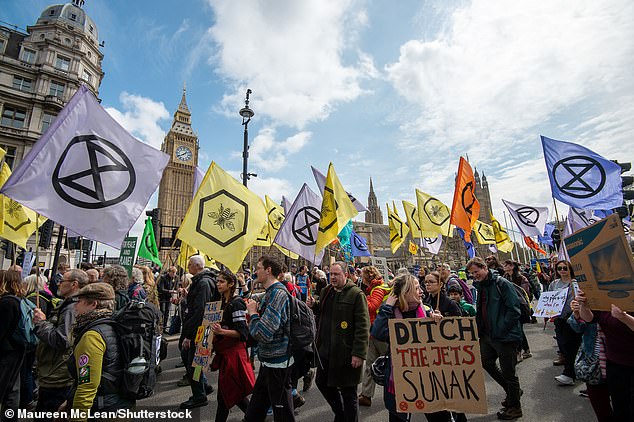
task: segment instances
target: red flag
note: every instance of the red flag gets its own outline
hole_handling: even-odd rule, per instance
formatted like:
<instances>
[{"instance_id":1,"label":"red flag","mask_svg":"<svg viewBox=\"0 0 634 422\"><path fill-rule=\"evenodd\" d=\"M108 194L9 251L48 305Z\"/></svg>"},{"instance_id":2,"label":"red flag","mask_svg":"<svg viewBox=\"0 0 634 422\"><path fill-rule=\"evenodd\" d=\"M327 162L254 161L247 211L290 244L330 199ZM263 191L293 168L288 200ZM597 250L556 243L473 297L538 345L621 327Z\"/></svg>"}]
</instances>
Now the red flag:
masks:
<instances>
[{"instance_id":1,"label":"red flag","mask_svg":"<svg viewBox=\"0 0 634 422\"><path fill-rule=\"evenodd\" d=\"M475 195L476 184L473 172L468 162L461 156L456 181L450 221L450 223L464 230L465 234L465 240L470 242L470 234L479 216L480 209L480 205Z\"/></svg>"},{"instance_id":2,"label":"red flag","mask_svg":"<svg viewBox=\"0 0 634 422\"><path fill-rule=\"evenodd\" d=\"M524 240L527 246L532 249L544 255L548 254L541 248L537 242L535 242L532 238L525 236L524 235Z\"/></svg>"}]
</instances>

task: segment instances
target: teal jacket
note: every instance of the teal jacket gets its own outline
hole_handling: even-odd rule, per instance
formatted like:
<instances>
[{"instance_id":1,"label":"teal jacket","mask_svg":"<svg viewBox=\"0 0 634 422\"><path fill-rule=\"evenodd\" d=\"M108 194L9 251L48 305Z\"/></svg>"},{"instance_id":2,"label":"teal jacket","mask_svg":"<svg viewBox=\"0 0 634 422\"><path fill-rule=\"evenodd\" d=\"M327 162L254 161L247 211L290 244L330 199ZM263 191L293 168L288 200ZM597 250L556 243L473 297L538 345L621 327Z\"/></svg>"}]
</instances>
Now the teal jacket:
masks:
<instances>
[{"instance_id":1,"label":"teal jacket","mask_svg":"<svg viewBox=\"0 0 634 422\"><path fill-rule=\"evenodd\" d=\"M522 339L522 332L520 320L521 313L520 308L520 300L514 288L508 280L496 275L489 271L487 278L479 283L477 289L477 296L478 298L476 319L480 336L487 334L493 341L506 342L520 342ZM486 302L486 321L482 307L484 302Z\"/></svg>"}]
</instances>

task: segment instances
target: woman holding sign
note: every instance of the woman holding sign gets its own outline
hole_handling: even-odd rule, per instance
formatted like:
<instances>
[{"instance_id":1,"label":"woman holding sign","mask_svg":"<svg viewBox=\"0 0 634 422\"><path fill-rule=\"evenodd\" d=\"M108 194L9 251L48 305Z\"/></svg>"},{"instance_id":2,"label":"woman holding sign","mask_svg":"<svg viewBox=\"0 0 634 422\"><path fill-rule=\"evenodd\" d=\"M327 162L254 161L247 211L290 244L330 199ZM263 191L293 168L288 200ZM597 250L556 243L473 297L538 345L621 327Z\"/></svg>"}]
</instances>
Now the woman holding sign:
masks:
<instances>
[{"instance_id":1,"label":"woman holding sign","mask_svg":"<svg viewBox=\"0 0 634 422\"><path fill-rule=\"evenodd\" d=\"M423 292L417 279L413 276L409 274L404 274L396 277L393 282L393 289L383 305L379 308L379 312L371 330L371 335L378 340L388 342L390 341L389 336L388 321L394 318L398 319L419 318L433 317L438 322L442 317L439 312L434 312L422 303L422 298ZM391 357L384 367L386 368L384 380L384 402L386 407L389 412L389 422L410 421L411 414L407 413L401 413L396 410L395 390L393 377L391 373Z\"/></svg>"},{"instance_id":2,"label":"woman holding sign","mask_svg":"<svg viewBox=\"0 0 634 422\"><path fill-rule=\"evenodd\" d=\"M255 376L248 357L246 347L246 342L248 335L248 327L246 321L246 305L242 298L236 294L237 279L233 274L227 271L221 271L216 282L216 286L223 299L221 307L223 313L221 322L211 325L214 334L213 345L215 355L210 370L219 370L218 383L218 402L215 420L217 422L225 422L229 414L229 409L236 405L244 412L248 408L249 401L247 397L252 391L255 381Z\"/></svg>"},{"instance_id":3,"label":"woman holding sign","mask_svg":"<svg viewBox=\"0 0 634 422\"><path fill-rule=\"evenodd\" d=\"M567 289L567 293L566 300L560 315L554 318L556 339L560 351L563 355L565 361L562 374L554 378L560 385L567 386L573 386L575 381L574 361L581 343L581 335L573 330L566 322L572 313L571 306L571 302L574 298L575 294L572 283L575 281L574 274L570 262L563 260L559 260L555 266L555 279L549 286L549 291L554 291Z\"/></svg>"}]
</instances>

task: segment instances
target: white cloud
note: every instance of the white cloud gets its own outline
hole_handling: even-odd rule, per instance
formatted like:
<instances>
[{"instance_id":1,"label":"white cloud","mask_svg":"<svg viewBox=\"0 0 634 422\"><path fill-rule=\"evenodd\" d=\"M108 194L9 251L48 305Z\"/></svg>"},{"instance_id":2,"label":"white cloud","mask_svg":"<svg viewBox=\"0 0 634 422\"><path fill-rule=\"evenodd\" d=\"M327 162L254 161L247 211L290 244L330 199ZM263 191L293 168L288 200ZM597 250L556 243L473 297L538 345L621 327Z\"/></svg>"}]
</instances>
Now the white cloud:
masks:
<instances>
[{"instance_id":1,"label":"white cloud","mask_svg":"<svg viewBox=\"0 0 634 422\"><path fill-rule=\"evenodd\" d=\"M311 132L300 132L281 141L275 141L276 132L274 128L263 128L253 140L249 150L251 162L253 166L268 172L276 172L285 168L288 164L288 157L298 152L307 144L311 137Z\"/></svg>"},{"instance_id":2,"label":"white cloud","mask_svg":"<svg viewBox=\"0 0 634 422\"><path fill-rule=\"evenodd\" d=\"M398 93L417 106L420 117L402 127L407 131L427 134L426 144L446 149L461 146L471 154L485 143L494 150L504 145L503 151L512 152L511 142L525 131L532 130L532 140L536 142L541 126L584 101L591 116L597 106L609 109L616 104L631 116L634 107L631 97L628 103L621 103L620 92L631 92L632 81L629 76L634 65L634 3L626 0L561 2L543 1L510 3L503 1L475 0L454 13L443 31L432 40L412 40L402 44L398 61L385 67L388 77ZM403 146L413 148L414 142L405 142ZM582 117L577 114L570 118L576 119ZM620 142L626 139L619 135Z\"/></svg>"},{"instance_id":3,"label":"white cloud","mask_svg":"<svg viewBox=\"0 0 634 422\"><path fill-rule=\"evenodd\" d=\"M123 108L123 112L113 107L106 107L106 111L120 124L136 137L160 150L165 134L159 125L159 121L169 119L170 114L162 102L157 102L145 97L124 92L121 93L119 98Z\"/></svg>"},{"instance_id":4,"label":"white cloud","mask_svg":"<svg viewBox=\"0 0 634 422\"><path fill-rule=\"evenodd\" d=\"M336 108L337 103L353 101L363 93L360 82L363 78L376 74L371 58L358 51L351 52L346 49L357 38L359 29L367 23L367 17L353 0L308 0L292 2L281 1L269 2L252 1L231 2L215 0L208 0L216 19L210 33L217 46L217 54L210 58L220 75L235 83L235 88L226 94L222 101L222 107L232 113L244 105L244 93L248 85L253 91L253 108L256 113L269 116L276 122L301 128L309 122L323 120ZM344 56L347 52L356 57L351 60ZM200 51L204 53L205 49L199 46Z\"/></svg>"}]
</instances>

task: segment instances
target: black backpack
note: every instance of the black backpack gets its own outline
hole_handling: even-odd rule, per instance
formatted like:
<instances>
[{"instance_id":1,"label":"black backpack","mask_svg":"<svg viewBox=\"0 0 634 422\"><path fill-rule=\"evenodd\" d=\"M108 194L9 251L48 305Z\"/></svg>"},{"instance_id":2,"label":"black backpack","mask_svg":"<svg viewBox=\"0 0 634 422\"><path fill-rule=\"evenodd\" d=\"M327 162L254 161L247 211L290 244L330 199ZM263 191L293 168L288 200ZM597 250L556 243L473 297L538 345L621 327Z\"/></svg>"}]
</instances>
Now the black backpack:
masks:
<instances>
[{"instance_id":1,"label":"black backpack","mask_svg":"<svg viewBox=\"0 0 634 422\"><path fill-rule=\"evenodd\" d=\"M123 374L121 382L121 391L123 396L135 400L146 398L152 395L156 381L156 368L160 362L161 336L159 329L160 313L156 306L148 302L132 299L112 316L112 320L118 339L120 356L123 368Z\"/></svg>"},{"instance_id":2,"label":"black backpack","mask_svg":"<svg viewBox=\"0 0 634 422\"><path fill-rule=\"evenodd\" d=\"M314 315L312 309L303 301L293 296L283 284L280 289L286 293L289 299L289 312L290 316L289 329L289 349L293 352L305 350L310 352L316 337L316 327ZM264 312L265 307L261 312Z\"/></svg>"},{"instance_id":3,"label":"black backpack","mask_svg":"<svg viewBox=\"0 0 634 422\"><path fill-rule=\"evenodd\" d=\"M507 280L513 287L519 299L520 303L520 309L521 313L520 318L520 323L525 324L531 322L531 318L533 314L533 310L530 304L529 298L523 288L512 282ZM501 276L500 278L499 276L496 285L496 286L501 296L501 293L499 285Z\"/></svg>"}]
</instances>

